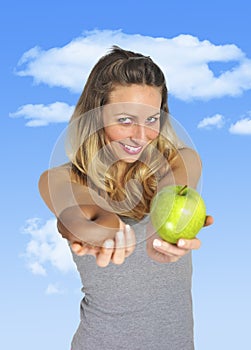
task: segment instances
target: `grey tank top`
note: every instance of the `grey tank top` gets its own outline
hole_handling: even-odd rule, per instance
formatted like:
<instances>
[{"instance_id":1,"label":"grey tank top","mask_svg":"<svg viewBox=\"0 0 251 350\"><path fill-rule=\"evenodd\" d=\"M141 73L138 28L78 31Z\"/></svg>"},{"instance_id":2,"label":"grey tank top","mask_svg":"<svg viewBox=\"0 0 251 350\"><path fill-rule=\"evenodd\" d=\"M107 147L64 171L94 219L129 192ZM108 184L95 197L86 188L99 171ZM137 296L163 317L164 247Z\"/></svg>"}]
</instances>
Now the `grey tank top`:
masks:
<instances>
[{"instance_id":1,"label":"grey tank top","mask_svg":"<svg viewBox=\"0 0 251 350\"><path fill-rule=\"evenodd\" d=\"M162 264L154 261L148 257L146 250L146 240L145 231L148 217L139 223L130 219L123 220L132 226L136 234L137 244L135 250L125 261L121 266L110 263L106 268L97 267L94 256L78 256L73 253L73 258L76 264L82 280L84 296L81 303L80 312L80 322L72 341L71 350L190 350L194 349L193 340L193 322L191 292L191 277L192 273L191 254L186 255L177 262Z\"/></svg>"}]
</instances>

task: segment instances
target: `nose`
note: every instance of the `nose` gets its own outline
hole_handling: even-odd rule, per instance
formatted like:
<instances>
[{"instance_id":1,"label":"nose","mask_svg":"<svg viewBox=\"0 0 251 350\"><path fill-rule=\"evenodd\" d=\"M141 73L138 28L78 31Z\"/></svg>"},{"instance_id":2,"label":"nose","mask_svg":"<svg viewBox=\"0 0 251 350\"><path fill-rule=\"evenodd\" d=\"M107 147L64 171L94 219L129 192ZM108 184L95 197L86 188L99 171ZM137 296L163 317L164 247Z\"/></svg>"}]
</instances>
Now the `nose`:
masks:
<instances>
[{"instance_id":1,"label":"nose","mask_svg":"<svg viewBox=\"0 0 251 350\"><path fill-rule=\"evenodd\" d=\"M139 124L135 124L133 129L132 138L133 139L136 141L148 141L148 136L147 127L144 125Z\"/></svg>"}]
</instances>

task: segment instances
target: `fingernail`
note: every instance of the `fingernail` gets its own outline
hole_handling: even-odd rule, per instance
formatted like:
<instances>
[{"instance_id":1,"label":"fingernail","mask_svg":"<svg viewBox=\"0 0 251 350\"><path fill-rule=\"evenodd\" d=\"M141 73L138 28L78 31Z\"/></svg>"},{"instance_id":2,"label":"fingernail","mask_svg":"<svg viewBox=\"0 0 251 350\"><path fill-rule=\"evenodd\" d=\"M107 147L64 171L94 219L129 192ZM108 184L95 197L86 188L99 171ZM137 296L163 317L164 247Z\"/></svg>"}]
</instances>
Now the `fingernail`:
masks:
<instances>
[{"instance_id":1,"label":"fingernail","mask_svg":"<svg viewBox=\"0 0 251 350\"><path fill-rule=\"evenodd\" d=\"M185 246L185 241L182 239L181 238L178 242L178 246L181 247Z\"/></svg>"},{"instance_id":2,"label":"fingernail","mask_svg":"<svg viewBox=\"0 0 251 350\"><path fill-rule=\"evenodd\" d=\"M71 248L73 252L79 251L78 250L78 249L75 245L71 245Z\"/></svg>"},{"instance_id":3,"label":"fingernail","mask_svg":"<svg viewBox=\"0 0 251 350\"><path fill-rule=\"evenodd\" d=\"M104 242L104 247L107 248L113 248L113 241L112 240L108 240Z\"/></svg>"},{"instance_id":4,"label":"fingernail","mask_svg":"<svg viewBox=\"0 0 251 350\"><path fill-rule=\"evenodd\" d=\"M154 247L161 247L162 244L160 240L156 239L154 239L153 244Z\"/></svg>"},{"instance_id":5,"label":"fingernail","mask_svg":"<svg viewBox=\"0 0 251 350\"><path fill-rule=\"evenodd\" d=\"M127 233L129 233L131 229L130 225L126 224L125 227Z\"/></svg>"},{"instance_id":6,"label":"fingernail","mask_svg":"<svg viewBox=\"0 0 251 350\"><path fill-rule=\"evenodd\" d=\"M124 235L123 231L118 231L116 234L116 236L118 240L122 240Z\"/></svg>"}]
</instances>

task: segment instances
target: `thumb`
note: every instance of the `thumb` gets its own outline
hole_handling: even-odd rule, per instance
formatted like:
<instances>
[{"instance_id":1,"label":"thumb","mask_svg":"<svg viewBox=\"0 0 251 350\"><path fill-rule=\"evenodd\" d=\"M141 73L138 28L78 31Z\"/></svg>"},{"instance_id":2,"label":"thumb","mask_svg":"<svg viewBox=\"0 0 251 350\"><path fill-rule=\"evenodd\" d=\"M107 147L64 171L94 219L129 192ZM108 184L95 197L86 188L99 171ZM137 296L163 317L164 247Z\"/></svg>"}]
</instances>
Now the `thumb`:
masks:
<instances>
[{"instance_id":1,"label":"thumb","mask_svg":"<svg viewBox=\"0 0 251 350\"><path fill-rule=\"evenodd\" d=\"M214 221L213 217L211 215L207 215L205 220L204 227L207 226L212 225Z\"/></svg>"}]
</instances>

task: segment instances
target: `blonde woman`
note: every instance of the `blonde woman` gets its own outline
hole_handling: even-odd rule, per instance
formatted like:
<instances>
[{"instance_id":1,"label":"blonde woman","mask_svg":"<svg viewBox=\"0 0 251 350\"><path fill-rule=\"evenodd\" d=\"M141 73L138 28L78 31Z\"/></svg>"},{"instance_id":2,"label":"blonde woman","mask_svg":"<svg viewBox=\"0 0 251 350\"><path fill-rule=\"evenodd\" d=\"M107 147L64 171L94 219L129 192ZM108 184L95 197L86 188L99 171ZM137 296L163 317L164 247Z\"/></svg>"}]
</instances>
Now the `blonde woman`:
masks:
<instances>
[{"instance_id":1,"label":"blonde woman","mask_svg":"<svg viewBox=\"0 0 251 350\"><path fill-rule=\"evenodd\" d=\"M118 349L167 350L193 350L193 320L191 294L191 277L192 271L191 250L200 248L200 242L197 238L190 240L180 239L176 245L170 244L160 239L153 230L148 216L153 196L164 186L174 184L185 184L196 189L201 173L201 165L199 157L195 151L184 146L180 141L171 127L167 102L167 90L163 72L149 57L114 46L110 52L99 60L92 70L77 104L68 128L68 143L67 150L70 162L46 171L41 175L39 186L41 195L49 208L57 216L59 233L68 241L83 284L84 297L81 303L81 320L72 341L71 350L113 350ZM212 224L212 217L208 216L205 225Z\"/></svg>"}]
</instances>

